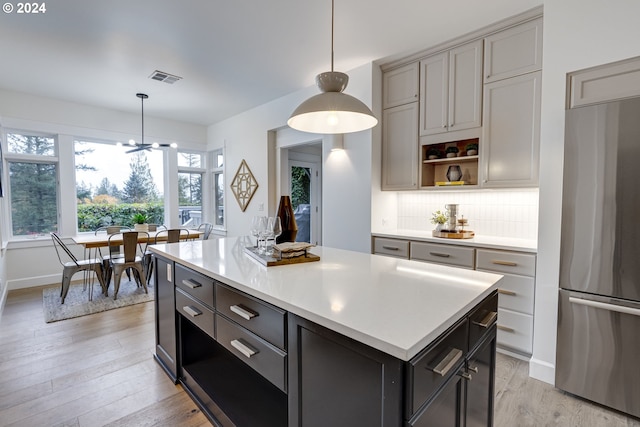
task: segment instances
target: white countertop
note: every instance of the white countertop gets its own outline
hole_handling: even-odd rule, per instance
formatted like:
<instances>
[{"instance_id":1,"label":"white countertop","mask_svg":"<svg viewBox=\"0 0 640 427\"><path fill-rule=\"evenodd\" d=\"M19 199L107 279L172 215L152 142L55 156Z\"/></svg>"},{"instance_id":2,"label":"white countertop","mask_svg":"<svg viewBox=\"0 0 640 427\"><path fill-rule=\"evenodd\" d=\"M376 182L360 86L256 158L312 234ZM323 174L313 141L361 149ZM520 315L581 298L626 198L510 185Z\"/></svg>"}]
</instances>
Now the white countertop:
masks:
<instances>
[{"instance_id":1,"label":"white countertop","mask_svg":"<svg viewBox=\"0 0 640 427\"><path fill-rule=\"evenodd\" d=\"M321 261L289 265L265 267L244 253L242 248L252 244L248 237L216 239L150 246L150 250L288 311L403 360L408 361L494 290L500 275L324 247L314 247L311 252L320 256Z\"/></svg>"},{"instance_id":2,"label":"white countertop","mask_svg":"<svg viewBox=\"0 0 640 427\"><path fill-rule=\"evenodd\" d=\"M508 250L535 253L537 252L537 241L533 240L501 237L476 235L470 239L454 239L433 237L431 231L405 230L399 229L380 232L371 232L372 235L378 237L397 238L436 243L459 245L487 248L491 249Z\"/></svg>"}]
</instances>

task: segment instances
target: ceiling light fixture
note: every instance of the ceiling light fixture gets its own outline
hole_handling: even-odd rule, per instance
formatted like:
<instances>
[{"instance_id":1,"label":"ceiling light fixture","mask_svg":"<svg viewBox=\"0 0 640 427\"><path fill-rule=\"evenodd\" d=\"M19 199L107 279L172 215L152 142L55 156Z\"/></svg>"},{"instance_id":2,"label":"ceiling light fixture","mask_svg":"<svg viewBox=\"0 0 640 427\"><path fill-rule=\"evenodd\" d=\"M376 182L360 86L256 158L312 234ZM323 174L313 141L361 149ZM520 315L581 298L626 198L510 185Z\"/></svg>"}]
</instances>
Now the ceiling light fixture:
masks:
<instances>
[{"instance_id":1,"label":"ceiling light fixture","mask_svg":"<svg viewBox=\"0 0 640 427\"><path fill-rule=\"evenodd\" d=\"M375 126L378 121L368 107L355 97L342 93L348 84L348 74L334 71L334 0L332 0L331 7L331 71L321 73L316 76L316 83L322 93L314 96L301 103L293 112L287 123L291 128L306 132L325 134L338 134L355 132L369 129Z\"/></svg>"},{"instance_id":2,"label":"ceiling light fixture","mask_svg":"<svg viewBox=\"0 0 640 427\"><path fill-rule=\"evenodd\" d=\"M149 144L144 143L144 100L148 99L148 95L143 93L137 93L136 96L141 99L141 143L136 143L133 139L129 140L129 144L136 147L126 152L127 153L132 153L144 150L150 151L152 147L153 148L168 147L177 148L177 143L167 144L160 144L156 142Z\"/></svg>"}]
</instances>

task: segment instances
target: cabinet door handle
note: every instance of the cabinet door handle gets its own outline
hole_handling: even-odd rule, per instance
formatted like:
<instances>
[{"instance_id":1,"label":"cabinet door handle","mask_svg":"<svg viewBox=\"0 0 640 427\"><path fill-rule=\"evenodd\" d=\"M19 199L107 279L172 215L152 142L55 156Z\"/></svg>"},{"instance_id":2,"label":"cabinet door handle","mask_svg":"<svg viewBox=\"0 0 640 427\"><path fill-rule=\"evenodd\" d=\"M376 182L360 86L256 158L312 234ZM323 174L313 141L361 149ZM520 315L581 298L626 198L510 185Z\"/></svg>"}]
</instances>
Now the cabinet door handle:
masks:
<instances>
[{"instance_id":1,"label":"cabinet door handle","mask_svg":"<svg viewBox=\"0 0 640 427\"><path fill-rule=\"evenodd\" d=\"M401 248L392 246L384 245L383 244L382 248L385 249L390 250L397 251Z\"/></svg>"},{"instance_id":2,"label":"cabinet door handle","mask_svg":"<svg viewBox=\"0 0 640 427\"><path fill-rule=\"evenodd\" d=\"M433 368L433 372L442 376L445 376L456 364L461 358L463 354L462 350L454 348L452 348L446 356Z\"/></svg>"},{"instance_id":3,"label":"cabinet door handle","mask_svg":"<svg viewBox=\"0 0 640 427\"><path fill-rule=\"evenodd\" d=\"M442 257L447 258L451 256L450 254L438 252L429 252L430 255L438 257Z\"/></svg>"},{"instance_id":4,"label":"cabinet door handle","mask_svg":"<svg viewBox=\"0 0 640 427\"><path fill-rule=\"evenodd\" d=\"M517 294L518 293L508 290L502 289L498 289L498 293L501 294L511 296L516 296Z\"/></svg>"},{"instance_id":5,"label":"cabinet door handle","mask_svg":"<svg viewBox=\"0 0 640 427\"><path fill-rule=\"evenodd\" d=\"M458 374L465 379L469 381L473 380L472 379L472 377L469 373L463 372Z\"/></svg>"},{"instance_id":6,"label":"cabinet door handle","mask_svg":"<svg viewBox=\"0 0 640 427\"><path fill-rule=\"evenodd\" d=\"M518 265L516 262L507 261L497 260L492 260L492 263L498 265L506 266L510 266L514 267Z\"/></svg>"},{"instance_id":7,"label":"cabinet door handle","mask_svg":"<svg viewBox=\"0 0 640 427\"><path fill-rule=\"evenodd\" d=\"M202 284L192 279L184 279L183 281L182 279L182 284L192 289L196 289L197 288L202 287Z\"/></svg>"},{"instance_id":8,"label":"cabinet door handle","mask_svg":"<svg viewBox=\"0 0 640 427\"><path fill-rule=\"evenodd\" d=\"M501 325L497 325L497 329L507 332L512 333L513 333L516 331L512 328L511 328Z\"/></svg>"},{"instance_id":9,"label":"cabinet door handle","mask_svg":"<svg viewBox=\"0 0 640 427\"><path fill-rule=\"evenodd\" d=\"M202 312L196 308L194 307L188 306L184 306L183 309L186 313L193 317L198 317L196 316L202 315Z\"/></svg>"},{"instance_id":10,"label":"cabinet door handle","mask_svg":"<svg viewBox=\"0 0 640 427\"><path fill-rule=\"evenodd\" d=\"M235 313L243 318L247 320L251 320L252 318L257 316L259 314L245 308L240 305L233 305L229 307L231 311Z\"/></svg>"},{"instance_id":11,"label":"cabinet door handle","mask_svg":"<svg viewBox=\"0 0 640 427\"><path fill-rule=\"evenodd\" d=\"M488 328L494 324L496 322L498 313L494 311L490 311L480 322L473 321L472 324L479 326L483 328Z\"/></svg>"},{"instance_id":12,"label":"cabinet door handle","mask_svg":"<svg viewBox=\"0 0 640 427\"><path fill-rule=\"evenodd\" d=\"M468 369L469 370L473 372L478 373L478 371L479 371L477 366L469 366Z\"/></svg>"},{"instance_id":13,"label":"cabinet door handle","mask_svg":"<svg viewBox=\"0 0 640 427\"><path fill-rule=\"evenodd\" d=\"M248 358L250 358L256 354L258 353L258 351L240 341L239 339L235 339L230 342L231 346L232 346L239 351Z\"/></svg>"}]
</instances>

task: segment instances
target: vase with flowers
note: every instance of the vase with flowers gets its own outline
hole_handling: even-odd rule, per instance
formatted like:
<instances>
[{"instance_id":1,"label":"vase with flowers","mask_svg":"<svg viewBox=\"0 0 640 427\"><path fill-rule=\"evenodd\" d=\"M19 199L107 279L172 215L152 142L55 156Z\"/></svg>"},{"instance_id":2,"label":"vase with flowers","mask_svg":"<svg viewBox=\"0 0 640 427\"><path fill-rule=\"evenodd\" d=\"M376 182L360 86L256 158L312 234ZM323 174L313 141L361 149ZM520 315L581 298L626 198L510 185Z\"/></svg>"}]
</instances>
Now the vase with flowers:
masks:
<instances>
[{"instance_id":1,"label":"vase with flowers","mask_svg":"<svg viewBox=\"0 0 640 427\"><path fill-rule=\"evenodd\" d=\"M439 210L436 211L432 213L431 222L432 224L436 225L435 231L441 231L446 223L448 222L449 218L447 212L443 212Z\"/></svg>"}]
</instances>

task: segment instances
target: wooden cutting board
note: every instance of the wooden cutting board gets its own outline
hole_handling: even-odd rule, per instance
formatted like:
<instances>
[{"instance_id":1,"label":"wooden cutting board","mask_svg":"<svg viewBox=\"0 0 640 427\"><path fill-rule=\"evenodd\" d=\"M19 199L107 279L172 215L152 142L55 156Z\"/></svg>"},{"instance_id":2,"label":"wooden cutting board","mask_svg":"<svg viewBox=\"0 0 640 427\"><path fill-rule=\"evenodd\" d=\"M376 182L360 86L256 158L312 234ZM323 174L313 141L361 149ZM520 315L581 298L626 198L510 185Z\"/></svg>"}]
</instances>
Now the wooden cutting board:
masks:
<instances>
[{"instance_id":1,"label":"wooden cutting board","mask_svg":"<svg viewBox=\"0 0 640 427\"><path fill-rule=\"evenodd\" d=\"M460 232L439 231L433 230L432 233L433 237L445 238L454 239L468 239L473 238L476 234L472 231L468 230L458 231Z\"/></svg>"}]
</instances>

